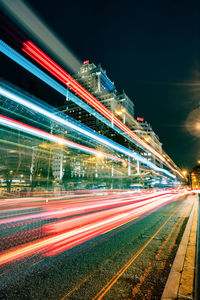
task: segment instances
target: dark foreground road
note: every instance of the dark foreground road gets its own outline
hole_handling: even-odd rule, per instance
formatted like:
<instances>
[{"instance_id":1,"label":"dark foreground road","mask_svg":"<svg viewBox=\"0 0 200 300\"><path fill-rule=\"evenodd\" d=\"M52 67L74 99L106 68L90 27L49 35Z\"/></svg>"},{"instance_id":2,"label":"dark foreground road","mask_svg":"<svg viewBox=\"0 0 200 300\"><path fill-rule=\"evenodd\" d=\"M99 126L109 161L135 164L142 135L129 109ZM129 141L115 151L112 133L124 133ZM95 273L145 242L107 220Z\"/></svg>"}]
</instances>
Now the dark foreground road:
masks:
<instances>
[{"instance_id":1,"label":"dark foreground road","mask_svg":"<svg viewBox=\"0 0 200 300\"><path fill-rule=\"evenodd\" d=\"M67 251L64 251L57 255L49 256L41 255L36 252L25 258L1 266L0 287L0 299L73 299L160 299L169 271L184 229L186 225L191 208L190 196L171 202L154 211L150 211L144 215L140 216L134 220L85 242Z\"/></svg>"}]
</instances>

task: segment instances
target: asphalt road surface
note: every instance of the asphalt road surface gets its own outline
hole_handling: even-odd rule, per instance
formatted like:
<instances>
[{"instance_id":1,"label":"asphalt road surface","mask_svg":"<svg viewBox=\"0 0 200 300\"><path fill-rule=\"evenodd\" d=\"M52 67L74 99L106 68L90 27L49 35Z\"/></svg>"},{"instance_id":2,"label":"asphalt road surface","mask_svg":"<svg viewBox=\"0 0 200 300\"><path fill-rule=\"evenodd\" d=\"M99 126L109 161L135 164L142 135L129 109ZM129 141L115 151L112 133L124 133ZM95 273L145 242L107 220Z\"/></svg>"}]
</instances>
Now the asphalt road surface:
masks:
<instances>
[{"instance_id":1,"label":"asphalt road surface","mask_svg":"<svg viewBox=\"0 0 200 300\"><path fill-rule=\"evenodd\" d=\"M57 197L55 202L55 197L39 197L35 200L6 200L10 205L6 206L0 220L4 220L6 215L6 222L2 221L1 240L2 253L0 257L1 270L0 281L0 299L77 299L160 299L173 260L191 209L190 196L177 197L170 201L158 202L156 206L152 205L152 201L148 203L148 210L141 199L141 195L135 195L138 201L132 200L134 195L127 193L121 193L105 192L98 195L101 201L97 200L97 193L84 196L70 195L70 200L65 204L62 197ZM69 216L69 206L67 210L68 214L64 215L63 204L73 206L75 202L73 197L76 197L76 209L83 207L84 211ZM123 221L120 225L112 222L120 217L127 218L127 204L129 209L134 207L134 214L137 210L137 215L131 215L127 222ZM69 230L75 230L78 237L73 247L69 247L68 239ZM110 225L97 233L91 230L91 224L101 226L102 222ZM54 213L52 218L52 209L44 210L41 204L41 199L45 200L45 205L53 201L51 205ZM76 228L68 229L73 219L76 223ZM95 209L89 210L88 204L95 204ZM148 193L145 204L150 198L155 200L155 194L151 198ZM103 205L101 209L97 208L97 203ZM57 211L63 211L60 219ZM58 209L58 202L60 210L55 209L55 203ZM88 232L92 235L88 239ZM59 239L55 244L55 237ZM96 218L91 218L93 213ZM118 202L112 202L117 198ZM102 217L102 211L106 219ZM47 219L47 213L51 217ZM48 244L44 248L44 242ZM81 224L77 220L81 220Z\"/></svg>"}]
</instances>

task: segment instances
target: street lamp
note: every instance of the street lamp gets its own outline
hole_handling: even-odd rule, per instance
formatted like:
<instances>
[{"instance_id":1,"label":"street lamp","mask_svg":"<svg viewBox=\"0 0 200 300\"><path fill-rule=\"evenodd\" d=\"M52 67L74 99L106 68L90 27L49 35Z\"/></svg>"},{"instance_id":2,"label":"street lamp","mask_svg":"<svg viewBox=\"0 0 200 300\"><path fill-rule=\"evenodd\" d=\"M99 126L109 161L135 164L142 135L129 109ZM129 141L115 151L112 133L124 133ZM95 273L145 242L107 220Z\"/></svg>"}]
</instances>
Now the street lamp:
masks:
<instances>
[{"instance_id":1,"label":"street lamp","mask_svg":"<svg viewBox=\"0 0 200 300\"><path fill-rule=\"evenodd\" d=\"M97 157L102 158L103 157L103 153L99 152L96 154Z\"/></svg>"},{"instance_id":2,"label":"street lamp","mask_svg":"<svg viewBox=\"0 0 200 300\"><path fill-rule=\"evenodd\" d=\"M186 174L187 176L187 171L185 170L182 171L182 172L185 178Z\"/></svg>"}]
</instances>

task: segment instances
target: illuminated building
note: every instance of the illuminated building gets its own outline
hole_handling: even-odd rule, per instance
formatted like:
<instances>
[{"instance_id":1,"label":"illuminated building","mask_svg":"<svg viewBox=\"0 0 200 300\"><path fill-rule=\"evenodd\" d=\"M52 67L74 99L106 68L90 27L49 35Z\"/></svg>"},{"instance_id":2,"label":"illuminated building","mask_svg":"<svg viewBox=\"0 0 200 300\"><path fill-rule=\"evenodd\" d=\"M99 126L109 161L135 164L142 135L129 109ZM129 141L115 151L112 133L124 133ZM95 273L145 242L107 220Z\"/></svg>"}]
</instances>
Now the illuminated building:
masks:
<instances>
[{"instance_id":1,"label":"illuminated building","mask_svg":"<svg viewBox=\"0 0 200 300\"><path fill-rule=\"evenodd\" d=\"M141 118L137 118L138 124L139 125L137 129L134 130L136 134L146 141L149 144L156 150L160 153L162 153L162 144L159 140L159 139L158 135L154 132L150 124L143 120L145 119Z\"/></svg>"},{"instance_id":2,"label":"illuminated building","mask_svg":"<svg viewBox=\"0 0 200 300\"><path fill-rule=\"evenodd\" d=\"M143 118L139 117L137 119L138 125L134 132L149 144L153 148L157 151L162 154L163 150L162 148L162 144L159 140L159 138L153 130L150 124L145 121L144 120ZM147 156L148 160L160 166L162 166L162 163L157 161L153 155L149 152L144 152L143 155L146 156Z\"/></svg>"},{"instance_id":3,"label":"illuminated building","mask_svg":"<svg viewBox=\"0 0 200 300\"><path fill-rule=\"evenodd\" d=\"M190 172L191 184L193 189L200 189L200 165L197 166L193 168L191 174Z\"/></svg>"},{"instance_id":4,"label":"illuminated building","mask_svg":"<svg viewBox=\"0 0 200 300\"><path fill-rule=\"evenodd\" d=\"M112 81L107 76L106 71L104 71L100 65L98 66L86 60L82 65L78 73L73 76L77 81L93 95L107 108L134 132L159 153L162 155L163 152L162 147L162 143L160 142L158 137L147 122L141 122L141 120L135 120L134 115L134 104L124 91L120 95L117 91ZM67 97L66 106L64 106L64 111L78 121L118 142L128 148L139 153L147 159L162 168L164 164L148 151L141 149L130 142L127 138L120 135L97 119L94 115L90 114L73 102L69 101ZM175 166L168 156L167 160Z\"/></svg>"},{"instance_id":5,"label":"illuminated building","mask_svg":"<svg viewBox=\"0 0 200 300\"><path fill-rule=\"evenodd\" d=\"M28 132L36 137L47 140L49 142L39 142L36 138L31 138L31 142L24 143L24 146L31 150L26 154L30 154L29 162L30 164L28 170L30 170L29 175L30 181L38 182L41 186L45 186L45 180L49 188L52 184L52 181L56 180L60 181L63 174L71 174L72 177L83 177L87 174L93 181L93 174L97 178L101 173L101 178L105 177L110 178L110 174L114 174L117 179L124 171L128 176L132 175L130 167L133 166L133 173L135 170L135 160L139 161L143 164L146 164L154 170L163 172L171 176L167 170L161 170L141 156L127 148L105 137L83 125L63 113L56 110L48 105L45 110L44 103L40 103L39 98L36 105L36 98L26 93L25 94L19 89L15 90L14 86L2 82L2 86L0 91L3 96L2 106L6 112L9 106L9 116L12 118L0 117L0 121L4 126L20 130L26 134ZM106 146L113 150L109 150L109 154L105 154L109 159L118 161L120 163L124 163L123 167L115 165L114 167L109 161L104 165L100 159L89 162L90 167L86 166L79 153L68 153L69 151L68 146L92 154L100 154L94 150L97 149L107 153ZM75 141L81 140L85 145L81 145L65 139L69 137ZM14 122L13 117L17 114L21 120L18 122ZM110 155L114 150L120 153L115 156ZM85 171L91 170L91 163L93 167L92 173L88 174ZM81 133L88 138L82 139ZM72 159L75 155L79 161ZM29 127L23 123L28 121ZM35 125L42 129L38 131ZM125 162L122 158L129 159ZM65 161L68 154L68 162ZM62 149L64 144L66 150ZM85 147L88 145L93 148ZM59 156L64 157L60 160ZM36 166L36 157L38 162ZM21 114L22 110L25 113ZM73 133L76 129L76 134ZM62 153L64 150L64 156ZM63 164L61 161L63 158ZM34 127L29 126L34 125Z\"/></svg>"},{"instance_id":6,"label":"illuminated building","mask_svg":"<svg viewBox=\"0 0 200 300\"><path fill-rule=\"evenodd\" d=\"M130 138L132 142L140 148L145 149L153 154L166 164L168 167L176 172L181 176L182 176L178 171L173 169L163 156L133 132L129 127L125 125L125 121L120 120L120 117L115 116L115 110L113 113L94 96L85 89L75 80L66 72L57 65L35 45L31 41L23 42L22 50L35 60L58 79L66 85L74 94L69 92L71 99L70 100L76 103L102 121L109 126L112 124L118 129L116 131L120 129L123 132L119 132L124 138ZM31 72L40 78L48 84L50 80L51 81L50 85L61 93L64 93L63 87L53 81L42 72L35 67L31 65ZM26 69L30 69L30 64L25 66L24 58L19 57L19 55L5 45L5 43L1 43L1 50L12 58L15 57L19 64L23 65ZM123 115L122 110L121 111L117 111L117 115ZM37 58L34 56L37 51ZM65 89L66 93L65 95L67 96L67 89ZM82 98L85 102L81 101ZM102 114L103 118L99 115ZM146 161L143 158L142 161ZM94 107L96 111L92 108Z\"/></svg>"},{"instance_id":7,"label":"illuminated building","mask_svg":"<svg viewBox=\"0 0 200 300\"><path fill-rule=\"evenodd\" d=\"M114 114L118 117L122 119L125 124L126 120L126 113L127 113L133 116L134 114L134 105L130 98L124 93L119 94L116 89L113 82L107 77L106 71L102 69L100 65L96 66L96 65L87 61L82 64L82 65L78 73L74 77L78 82L100 101L107 108ZM96 130L102 130L102 123L97 120L96 117L90 114L72 102L67 100L65 110L67 114L68 114L77 120L92 128ZM113 134L109 132L111 135Z\"/></svg>"},{"instance_id":8,"label":"illuminated building","mask_svg":"<svg viewBox=\"0 0 200 300\"><path fill-rule=\"evenodd\" d=\"M111 111L114 113L117 110L122 111L123 107L125 109L124 112L126 111L134 117L134 105L131 99L126 95L124 90L122 94L118 93L115 87L113 82L107 77L106 71L102 69L101 65L96 66L96 65L92 63L90 65L89 61L85 61L82 65L78 73L73 77L92 94Z\"/></svg>"},{"instance_id":9,"label":"illuminated building","mask_svg":"<svg viewBox=\"0 0 200 300\"><path fill-rule=\"evenodd\" d=\"M136 128L137 124L136 120L134 118L134 105L132 101L126 94L124 91L121 94L117 92L114 83L107 76L106 71L102 69L100 65L97 66L89 61L85 61L82 65L78 73L75 74L74 77L77 81L93 95L107 108L124 123L131 129ZM104 124L93 115L89 113L73 102L68 100L68 96L66 99L66 104L63 111L75 119L93 129L130 149L140 153L140 149L132 143L125 137L119 134L113 129Z\"/></svg>"},{"instance_id":10,"label":"illuminated building","mask_svg":"<svg viewBox=\"0 0 200 300\"><path fill-rule=\"evenodd\" d=\"M147 143L134 133L129 127L124 124L124 119L123 121L113 113L94 96L85 89L71 76L59 66L54 62L43 52L35 45L30 41L24 42L23 44L22 51L26 53L41 65L53 75L60 81L66 85L71 90L69 91L55 81L31 63L29 62L23 57L2 41L0 41L0 50L6 55L28 70L39 78L46 83L51 86L60 93L64 95L70 95L70 100L80 106L85 110L86 110L109 127L115 127L115 131L117 131L120 135L125 136L133 143L141 149L145 149L149 151L168 166L172 170L177 173L181 177L183 176L179 171L174 169L162 155L154 149ZM122 112L116 114L123 116ZM37 52L37 58L34 56Z\"/></svg>"},{"instance_id":11,"label":"illuminated building","mask_svg":"<svg viewBox=\"0 0 200 300\"><path fill-rule=\"evenodd\" d=\"M96 65L92 63L90 65L89 61L85 61L78 72L74 77L76 80L90 92L93 94L94 93L96 94L106 92L111 92L116 89L115 88L114 83L107 77L106 73L107 72L102 69L100 65L96 66Z\"/></svg>"}]
</instances>

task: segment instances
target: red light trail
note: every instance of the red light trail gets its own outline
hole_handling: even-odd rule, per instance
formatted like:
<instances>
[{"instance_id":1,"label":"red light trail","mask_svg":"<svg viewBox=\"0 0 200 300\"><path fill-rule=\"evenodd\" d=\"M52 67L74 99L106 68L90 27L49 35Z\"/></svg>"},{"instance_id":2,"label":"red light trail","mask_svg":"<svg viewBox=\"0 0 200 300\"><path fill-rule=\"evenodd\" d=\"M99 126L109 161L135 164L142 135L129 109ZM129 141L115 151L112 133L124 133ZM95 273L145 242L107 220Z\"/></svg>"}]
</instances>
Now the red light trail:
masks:
<instances>
[{"instance_id":1,"label":"red light trail","mask_svg":"<svg viewBox=\"0 0 200 300\"><path fill-rule=\"evenodd\" d=\"M179 174L179 176L184 177L178 170L174 169L164 157L158 152L145 142L138 136L132 131L120 120L98 100L83 87L71 76L58 65L49 57L35 45L30 41L26 41L28 42L23 42L23 46L22 50L34 60L42 66L63 83L68 86L71 90L83 99L114 124L144 148L146 149L163 162L167 165L170 169Z\"/></svg>"},{"instance_id":2,"label":"red light trail","mask_svg":"<svg viewBox=\"0 0 200 300\"><path fill-rule=\"evenodd\" d=\"M111 160L121 162L131 166L137 169L136 165L133 164L124 159L118 157L108 153L98 151L98 150L76 143L66 139L60 137L42 130L23 123L10 118L4 116L0 114L0 123L9 127L22 130L26 132L57 143L69 146L69 147L79 149L87 153L89 153L97 156L100 155ZM150 169L151 170L140 168L139 169L142 171L153 173L161 177L166 178L166 176L160 174L155 171Z\"/></svg>"},{"instance_id":3,"label":"red light trail","mask_svg":"<svg viewBox=\"0 0 200 300\"><path fill-rule=\"evenodd\" d=\"M89 240L130 222L139 217L170 202L175 201L188 194L189 192L185 190L180 191L171 190L152 192L146 192L140 193L132 191L118 192L114 190L105 190L102 196L102 192L94 191L84 195L82 193L73 195L58 196L50 197L35 197L8 199L0 199L4 204L2 211L5 217L1 220L2 232L6 232L0 242L3 251L0 256L0 265L2 265L20 260L32 255L49 256L55 255L81 244ZM40 210L40 212L34 213L34 207ZM16 229L23 228L19 231ZM18 216L14 216L17 212Z\"/></svg>"}]
</instances>

